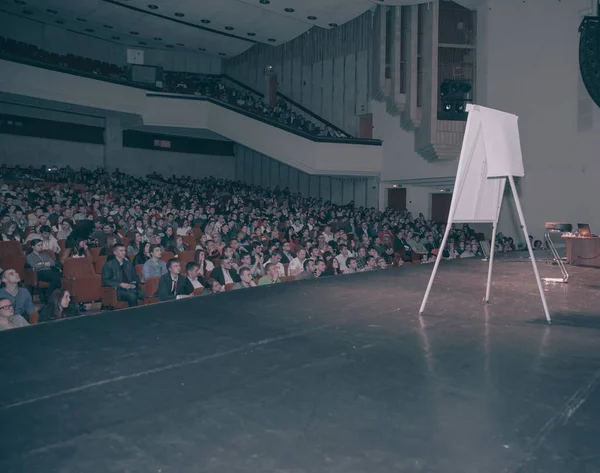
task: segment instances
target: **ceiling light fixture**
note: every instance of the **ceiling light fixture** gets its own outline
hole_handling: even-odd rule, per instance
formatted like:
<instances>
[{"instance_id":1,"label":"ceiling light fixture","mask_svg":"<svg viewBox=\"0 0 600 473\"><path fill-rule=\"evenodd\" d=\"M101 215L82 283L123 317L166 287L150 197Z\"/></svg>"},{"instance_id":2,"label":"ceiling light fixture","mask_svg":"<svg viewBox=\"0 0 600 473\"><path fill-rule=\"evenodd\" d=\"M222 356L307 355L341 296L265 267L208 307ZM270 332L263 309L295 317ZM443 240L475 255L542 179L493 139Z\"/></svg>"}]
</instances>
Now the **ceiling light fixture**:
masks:
<instances>
[{"instance_id":1,"label":"ceiling light fixture","mask_svg":"<svg viewBox=\"0 0 600 473\"><path fill-rule=\"evenodd\" d=\"M119 40L122 39L118 36L112 36L111 39L115 40Z\"/></svg>"},{"instance_id":2,"label":"ceiling light fixture","mask_svg":"<svg viewBox=\"0 0 600 473\"><path fill-rule=\"evenodd\" d=\"M177 46L184 47L184 44L182 43L176 43Z\"/></svg>"},{"instance_id":3,"label":"ceiling light fixture","mask_svg":"<svg viewBox=\"0 0 600 473\"><path fill-rule=\"evenodd\" d=\"M143 41L141 41L137 44L144 46L148 44L147 43Z\"/></svg>"},{"instance_id":4,"label":"ceiling light fixture","mask_svg":"<svg viewBox=\"0 0 600 473\"><path fill-rule=\"evenodd\" d=\"M206 24L212 23L211 22L211 21L206 19L202 19L201 22L201 23Z\"/></svg>"},{"instance_id":5,"label":"ceiling light fixture","mask_svg":"<svg viewBox=\"0 0 600 473\"><path fill-rule=\"evenodd\" d=\"M166 47L170 49L173 48L174 48L174 46L170 44L167 44Z\"/></svg>"},{"instance_id":6,"label":"ceiling light fixture","mask_svg":"<svg viewBox=\"0 0 600 473\"><path fill-rule=\"evenodd\" d=\"M162 38L160 37L154 37L153 39L156 41L162 41Z\"/></svg>"},{"instance_id":7,"label":"ceiling light fixture","mask_svg":"<svg viewBox=\"0 0 600 473\"><path fill-rule=\"evenodd\" d=\"M226 30L230 31L234 30L234 28L230 26L226 26L225 29Z\"/></svg>"},{"instance_id":8,"label":"ceiling light fixture","mask_svg":"<svg viewBox=\"0 0 600 473\"><path fill-rule=\"evenodd\" d=\"M271 42L276 42L276 39L274 38L268 38L268 41Z\"/></svg>"},{"instance_id":9,"label":"ceiling light fixture","mask_svg":"<svg viewBox=\"0 0 600 473\"><path fill-rule=\"evenodd\" d=\"M288 13L292 13L296 11L295 10L294 8L285 8L284 11Z\"/></svg>"},{"instance_id":10,"label":"ceiling light fixture","mask_svg":"<svg viewBox=\"0 0 600 473\"><path fill-rule=\"evenodd\" d=\"M105 24L102 26L107 29L113 29L113 27L111 25Z\"/></svg>"},{"instance_id":11,"label":"ceiling light fixture","mask_svg":"<svg viewBox=\"0 0 600 473\"><path fill-rule=\"evenodd\" d=\"M329 25L332 29L333 28L340 26L336 23L329 23Z\"/></svg>"},{"instance_id":12,"label":"ceiling light fixture","mask_svg":"<svg viewBox=\"0 0 600 473\"><path fill-rule=\"evenodd\" d=\"M256 35L256 33L255 33L250 32L246 34L251 37L257 36Z\"/></svg>"},{"instance_id":13,"label":"ceiling light fixture","mask_svg":"<svg viewBox=\"0 0 600 473\"><path fill-rule=\"evenodd\" d=\"M149 9L156 10L159 8L157 5L153 4L149 4L148 7Z\"/></svg>"},{"instance_id":14,"label":"ceiling light fixture","mask_svg":"<svg viewBox=\"0 0 600 473\"><path fill-rule=\"evenodd\" d=\"M266 5L270 4L272 2L269 0L259 0L259 3Z\"/></svg>"},{"instance_id":15,"label":"ceiling light fixture","mask_svg":"<svg viewBox=\"0 0 600 473\"><path fill-rule=\"evenodd\" d=\"M76 20L80 22L86 22L86 19L85 18L77 17Z\"/></svg>"},{"instance_id":16,"label":"ceiling light fixture","mask_svg":"<svg viewBox=\"0 0 600 473\"><path fill-rule=\"evenodd\" d=\"M197 48L201 51L206 51L206 48L201 47Z\"/></svg>"},{"instance_id":17,"label":"ceiling light fixture","mask_svg":"<svg viewBox=\"0 0 600 473\"><path fill-rule=\"evenodd\" d=\"M139 35L139 32L135 31L130 31L130 34L135 36Z\"/></svg>"},{"instance_id":18,"label":"ceiling light fixture","mask_svg":"<svg viewBox=\"0 0 600 473\"><path fill-rule=\"evenodd\" d=\"M59 19L55 20L56 25L57 24L62 25L64 24L64 20Z\"/></svg>"},{"instance_id":19,"label":"ceiling light fixture","mask_svg":"<svg viewBox=\"0 0 600 473\"><path fill-rule=\"evenodd\" d=\"M220 52L219 55L222 56L226 56L226 53Z\"/></svg>"},{"instance_id":20,"label":"ceiling light fixture","mask_svg":"<svg viewBox=\"0 0 600 473\"><path fill-rule=\"evenodd\" d=\"M22 0L14 0L14 3L18 5L26 5L26 2Z\"/></svg>"},{"instance_id":21,"label":"ceiling light fixture","mask_svg":"<svg viewBox=\"0 0 600 473\"><path fill-rule=\"evenodd\" d=\"M32 10L24 9L23 12L23 14L29 15L33 15L33 11Z\"/></svg>"},{"instance_id":22,"label":"ceiling light fixture","mask_svg":"<svg viewBox=\"0 0 600 473\"><path fill-rule=\"evenodd\" d=\"M310 15L312 16L307 16L307 19L313 21L318 19L316 18L318 17L314 16Z\"/></svg>"},{"instance_id":23,"label":"ceiling light fixture","mask_svg":"<svg viewBox=\"0 0 600 473\"><path fill-rule=\"evenodd\" d=\"M85 31L89 33L93 33L95 31L91 28L86 28Z\"/></svg>"},{"instance_id":24,"label":"ceiling light fixture","mask_svg":"<svg viewBox=\"0 0 600 473\"><path fill-rule=\"evenodd\" d=\"M56 10L52 9L47 9L46 11L51 14L57 14L58 12Z\"/></svg>"},{"instance_id":25,"label":"ceiling light fixture","mask_svg":"<svg viewBox=\"0 0 600 473\"><path fill-rule=\"evenodd\" d=\"M174 16L178 17L180 18L185 16L185 14L180 12L176 12L175 14L174 12Z\"/></svg>"}]
</instances>

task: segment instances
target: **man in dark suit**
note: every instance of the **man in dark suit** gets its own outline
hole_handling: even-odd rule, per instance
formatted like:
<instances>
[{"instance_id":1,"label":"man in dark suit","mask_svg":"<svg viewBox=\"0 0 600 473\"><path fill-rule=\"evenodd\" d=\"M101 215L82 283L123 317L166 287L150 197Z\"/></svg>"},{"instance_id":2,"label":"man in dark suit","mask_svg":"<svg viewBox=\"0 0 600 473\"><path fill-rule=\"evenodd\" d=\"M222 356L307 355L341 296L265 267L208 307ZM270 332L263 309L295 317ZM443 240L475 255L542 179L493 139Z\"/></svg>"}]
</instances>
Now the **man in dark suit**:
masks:
<instances>
[{"instance_id":1,"label":"man in dark suit","mask_svg":"<svg viewBox=\"0 0 600 473\"><path fill-rule=\"evenodd\" d=\"M190 280L186 277L180 276L181 270L181 264L177 258L172 258L168 260L167 265L168 273L160 277L157 296L161 301L173 300L188 297L193 294L194 288Z\"/></svg>"},{"instance_id":2,"label":"man in dark suit","mask_svg":"<svg viewBox=\"0 0 600 473\"><path fill-rule=\"evenodd\" d=\"M105 263L102 270L102 285L106 287L114 287L117 291L117 300L128 302L129 306L136 306L139 300L144 298L143 292L139 287L139 283L134 266L131 263L126 256L126 249L123 244L118 243L113 246L113 258Z\"/></svg>"},{"instance_id":3,"label":"man in dark suit","mask_svg":"<svg viewBox=\"0 0 600 473\"><path fill-rule=\"evenodd\" d=\"M217 281L223 286L229 283L235 283L240 282L240 278L238 274L236 269L232 267L232 258L225 258L221 260L221 266L214 269L211 273L211 277Z\"/></svg>"}]
</instances>

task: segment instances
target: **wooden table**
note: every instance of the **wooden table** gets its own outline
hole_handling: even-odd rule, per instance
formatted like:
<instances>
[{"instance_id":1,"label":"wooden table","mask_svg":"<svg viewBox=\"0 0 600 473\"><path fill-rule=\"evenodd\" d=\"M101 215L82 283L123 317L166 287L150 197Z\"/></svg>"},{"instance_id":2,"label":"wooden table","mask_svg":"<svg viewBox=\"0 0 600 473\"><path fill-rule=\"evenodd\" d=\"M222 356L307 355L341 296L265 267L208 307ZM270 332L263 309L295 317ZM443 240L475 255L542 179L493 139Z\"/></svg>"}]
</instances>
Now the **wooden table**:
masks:
<instances>
[{"instance_id":1,"label":"wooden table","mask_svg":"<svg viewBox=\"0 0 600 473\"><path fill-rule=\"evenodd\" d=\"M600 237L562 236L566 244L566 257L569 264L579 266L585 266L600 267Z\"/></svg>"}]
</instances>

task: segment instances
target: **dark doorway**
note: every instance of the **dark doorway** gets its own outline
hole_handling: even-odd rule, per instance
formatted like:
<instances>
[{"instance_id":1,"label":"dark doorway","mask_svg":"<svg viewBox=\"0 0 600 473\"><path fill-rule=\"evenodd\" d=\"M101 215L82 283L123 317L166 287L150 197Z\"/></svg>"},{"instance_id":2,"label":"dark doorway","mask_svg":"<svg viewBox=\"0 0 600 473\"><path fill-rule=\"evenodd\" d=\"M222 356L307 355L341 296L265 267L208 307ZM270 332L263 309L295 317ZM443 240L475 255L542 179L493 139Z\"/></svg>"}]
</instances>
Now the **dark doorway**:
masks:
<instances>
[{"instance_id":1,"label":"dark doorway","mask_svg":"<svg viewBox=\"0 0 600 473\"><path fill-rule=\"evenodd\" d=\"M431 199L431 219L435 222L446 223L448 218L452 197L452 193L441 193L439 194L432 194Z\"/></svg>"},{"instance_id":2,"label":"dark doorway","mask_svg":"<svg viewBox=\"0 0 600 473\"><path fill-rule=\"evenodd\" d=\"M388 207L395 210L406 210L406 188L388 188Z\"/></svg>"},{"instance_id":3,"label":"dark doorway","mask_svg":"<svg viewBox=\"0 0 600 473\"><path fill-rule=\"evenodd\" d=\"M373 139L373 123L372 114L368 114L359 116L359 137L363 139Z\"/></svg>"}]
</instances>

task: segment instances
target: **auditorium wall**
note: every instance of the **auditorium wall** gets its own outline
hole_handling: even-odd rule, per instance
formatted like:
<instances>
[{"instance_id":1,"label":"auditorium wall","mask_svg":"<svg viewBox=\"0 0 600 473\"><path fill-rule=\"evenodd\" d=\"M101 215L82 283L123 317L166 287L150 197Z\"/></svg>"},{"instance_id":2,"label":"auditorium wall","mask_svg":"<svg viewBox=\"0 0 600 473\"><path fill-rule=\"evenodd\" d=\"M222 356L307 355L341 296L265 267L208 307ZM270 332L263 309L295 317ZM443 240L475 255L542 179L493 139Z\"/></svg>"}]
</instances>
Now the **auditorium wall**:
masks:
<instances>
[{"instance_id":1,"label":"auditorium wall","mask_svg":"<svg viewBox=\"0 0 600 473\"><path fill-rule=\"evenodd\" d=\"M104 166L104 146L99 144L77 143L68 141L4 134L0 134L0 163L10 165L33 166L38 167L43 165L70 166L76 168L83 167L93 169ZM138 176L143 176L154 171L166 175L187 175L198 178L209 176L230 179L235 179L236 162L233 156L215 156L159 151L124 147L119 162L110 164L107 169L112 170L117 166L123 172Z\"/></svg>"},{"instance_id":2,"label":"auditorium wall","mask_svg":"<svg viewBox=\"0 0 600 473\"><path fill-rule=\"evenodd\" d=\"M127 47L111 41L101 39L78 33L62 28L3 12L0 15L0 36L31 44L45 50L59 54L72 54L102 61L122 66L126 65L126 55ZM145 64L159 66L169 71L181 71L212 74L221 74L221 59L213 56L192 51L181 51L146 48L137 46L134 48L144 50Z\"/></svg>"},{"instance_id":3,"label":"auditorium wall","mask_svg":"<svg viewBox=\"0 0 600 473\"><path fill-rule=\"evenodd\" d=\"M345 205L354 200L356 207L378 207L378 188L377 181L372 178L354 177L309 175L262 154L240 145L235 145L235 152L236 161L235 168L236 179L248 184L273 188L278 186L282 189L289 188L291 192L322 199L340 205Z\"/></svg>"},{"instance_id":4,"label":"auditorium wall","mask_svg":"<svg viewBox=\"0 0 600 473\"><path fill-rule=\"evenodd\" d=\"M340 27L327 30L314 28L297 38L282 45L274 47L269 45L259 44L240 55L224 62L225 73L264 93L266 89L266 66L272 66L278 77L279 91L323 118L353 135L358 136L358 115L369 114L369 101L372 37L372 15L370 11Z\"/></svg>"}]
</instances>

